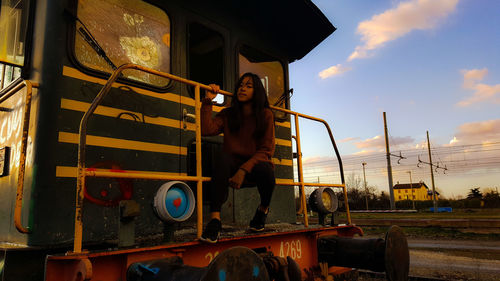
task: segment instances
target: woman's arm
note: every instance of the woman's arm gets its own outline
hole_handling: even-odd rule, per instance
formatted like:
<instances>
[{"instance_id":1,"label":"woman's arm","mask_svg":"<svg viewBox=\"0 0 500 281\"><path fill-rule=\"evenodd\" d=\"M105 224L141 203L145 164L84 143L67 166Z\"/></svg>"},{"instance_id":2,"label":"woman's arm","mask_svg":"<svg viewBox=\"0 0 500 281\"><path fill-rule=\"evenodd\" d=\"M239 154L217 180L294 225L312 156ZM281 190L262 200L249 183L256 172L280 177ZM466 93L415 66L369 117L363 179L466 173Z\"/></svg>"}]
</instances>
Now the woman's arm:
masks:
<instances>
[{"instance_id":1,"label":"woman's arm","mask_svg":"<svg viewBox=\"0 0 500 281\"><path fill-rule=\"evenodd\" d=\"M267 109L265 112L265 121L266 127L263 135L257 142L257 149L254 155L240 167L242 169L248 173L250 173L255 165L259 162L270 162L274 153L275 145L275 133L274 118L271 110Z\"/></svg>"},{"instance_id":2,"label":"woman's arm","mask_svg":"<svg viewBox=\"0 0 500 281\"><path fill-rule=\"evenodd\" d=\"M206 91L206 98L202 99L201 114L201 132L203 136L210 136L217 135L223 132L224 121L223 117L222 112L217 114L213 119L212 116L212 100L217 94L219 90L219 86L214 84L210 84L213 90L214 91Z\"/></svg>"}]
</instances>

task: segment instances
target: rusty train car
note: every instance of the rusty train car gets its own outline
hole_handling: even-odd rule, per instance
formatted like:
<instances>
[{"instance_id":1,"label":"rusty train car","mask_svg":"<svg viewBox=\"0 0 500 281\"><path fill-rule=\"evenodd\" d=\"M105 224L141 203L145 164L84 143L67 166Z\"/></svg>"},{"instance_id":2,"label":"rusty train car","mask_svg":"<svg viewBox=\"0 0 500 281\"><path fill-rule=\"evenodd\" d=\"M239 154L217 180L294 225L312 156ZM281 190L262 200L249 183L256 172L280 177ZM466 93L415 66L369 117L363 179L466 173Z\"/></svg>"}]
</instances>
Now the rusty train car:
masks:
<instances>
[{"instance_id":1,"label":"rusty train car","mask_svg":"<svg viewBox=\"0 0 500 281\"><path fill-rule=\"evenodd\" d=\"M341 160L328 124L321 119L291 111L288 64L303 57L336 29L310 0L203 1L199 0L19 0L1 0L0 25L0 280L324 280L360 268L386 272L389 280L406 280L408 273L408 250L405 237L397 227L391 228L384 239L355 239L363 231L351 223ZM201 138L199 116L200 100L209 83L217 83L224 89L233 89L239 75L249 71L257 73L262 79L275 115L276 149L273 159L277 181L268 219L269 230L256 235L243 230L259 201L255 187L232 191L223 208L223 236L217 244L209 245L198 242L207 206L203 194L211 175L213 160L221 146L221 137ZM328 184L306 183L302 178L299 119L308 119L325 124L338 159L341 182ZM320 216L320 224L309 224L307 209L301 207L303 218L298 224L294 187L301 189L300 206L306 206L304 186L318 187L309 200ZM332 188L340 192L349 223L341 225L334 219L325 222L325 216L337 211L337 198ZM228 104L232 93L223 91L216 112ZM294 160L298 179L294 180Z\"/></svg>"}]
</instances>

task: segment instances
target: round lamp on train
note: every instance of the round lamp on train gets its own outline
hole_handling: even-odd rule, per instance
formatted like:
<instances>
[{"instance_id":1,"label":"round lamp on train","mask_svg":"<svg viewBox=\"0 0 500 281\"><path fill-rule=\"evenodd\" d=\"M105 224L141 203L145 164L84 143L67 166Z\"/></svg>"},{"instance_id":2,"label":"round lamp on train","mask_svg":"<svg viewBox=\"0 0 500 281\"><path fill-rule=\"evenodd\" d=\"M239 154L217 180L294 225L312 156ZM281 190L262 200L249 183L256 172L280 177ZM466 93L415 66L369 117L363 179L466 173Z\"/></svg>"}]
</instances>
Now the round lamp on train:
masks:
<instances>
[{"instance_id":1,"label":"round lamp on train","mask_svg":"<svg viewBox=\"0 0 500 281\"><path fill-rule=\"evenodd\" d=\"M181 222L187 220L193 213L195 206L195 198L193 193L189 186L183 182L179 181L171 181L162 185L155 195L153 205L155 212L162 221L169 223Z\"/></svg>"},{"instance_id":2,"label":"round lamp on train","mask_svg":"<svg viewBox=\"0 0 500 281\"><path fill-rule=\"evenodd\" d=\"M321 187L312 192L309 198L309 205L312 211L317 212L319 216L319 223L324 225L324 220L327 214L333 213L337 210L338 206L338 201L337 197L331 188L327 187Z\"/></svg>"}]
</instances>

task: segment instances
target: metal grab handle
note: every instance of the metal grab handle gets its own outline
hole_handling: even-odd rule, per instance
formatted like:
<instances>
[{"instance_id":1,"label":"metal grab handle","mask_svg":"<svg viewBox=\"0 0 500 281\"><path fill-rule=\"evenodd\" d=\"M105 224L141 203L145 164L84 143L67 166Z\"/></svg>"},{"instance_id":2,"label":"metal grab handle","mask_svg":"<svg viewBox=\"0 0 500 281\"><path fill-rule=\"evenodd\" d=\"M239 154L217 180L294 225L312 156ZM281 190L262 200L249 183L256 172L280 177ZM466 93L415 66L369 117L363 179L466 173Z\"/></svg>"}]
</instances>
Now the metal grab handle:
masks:
<instances>
[{"instance_id":1,"label":"metal grab handle","mask_svg":"<svg viewBox=\"0 0 500 281\"><path fill-rule=\"evenodd\" d=\"M32 93L32 87L38 88L39 87L38 83L33 83L28 80L24 80L14 87L7 93L0 98L0 103L5 101L16 93L23 88L26 87L26 97L25 101L23 122L21 148L19 160L18 182L17 183L16 200L14 214L14 223L16 228L20 233L24 233L26 234L32 232L28 227L24 227L21 222L22 218L23 195L24 187L24 180L26 160L27 142L29 130L29 124L31 107Z\"/></svg>"},{"instance_id":2,"label":"metal grab handle","mask_svg":"<svg viewBox=\"0 0 500 281\"><path fill-rule=\"evenodd\" d=\"M196 120L196 116L197 115L188 113L186 108L183 109L182 120L182 126L185 131L187 128L187 119L190 118L194 120Z\"/></svg>"}]
</instances>

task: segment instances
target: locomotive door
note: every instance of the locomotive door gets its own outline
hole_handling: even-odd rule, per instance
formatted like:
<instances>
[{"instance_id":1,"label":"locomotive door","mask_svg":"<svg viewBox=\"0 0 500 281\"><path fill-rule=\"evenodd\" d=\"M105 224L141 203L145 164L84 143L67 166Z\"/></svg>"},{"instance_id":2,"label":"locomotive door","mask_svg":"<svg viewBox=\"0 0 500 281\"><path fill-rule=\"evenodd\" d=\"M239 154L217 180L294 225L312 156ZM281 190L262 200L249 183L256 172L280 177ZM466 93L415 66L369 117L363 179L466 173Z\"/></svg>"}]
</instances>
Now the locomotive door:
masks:
<instances>
[{"instance_id":1,"label":"locomotive door","mask_svg":"<svg viewBox=\"0 0 500 281\"><path fill-rule=\"evenodd\" d=\"M61 104L61 130L59 140L63 146L77 147L79 121L108 77L118 66L128 62L167 73L175 73L177 65L171 46L171 21L167 10L140 0L117 1L75 0L74 40L70 52L73 64L64 67L65 86ZM86 166L90 169L157 174L165 173L175 175L181 173L179 162L185 157L187 149L180 141L181 124L180 111L183 100L180 94L181 85L168 79L141 71L128 69L124 71L89 120L87 134ZM162 182L149 180L94 178L89 177L86 181L84 208L84 228L93 238L102 240L116 237L114 221L108 224L105 219L116 217L119 201L134 199L143 209L135 232L138 237L161 231L162 225L149 206ZM74 158L58 161L57 176L65 185L74 186Z\"/></svg>"},{"instance_id":2,"label":"locomotive door","mask_svg":"<svg viewBox=\"0 0 500 281\"><path fill-rule=\"evenodd\" d=\"M228 32L219 27L211 26L197 22L189 22L187 29L187 50L186 54L187 68L187 78L207 85L212 83L220 85L222 89L227 89L228 84L225 78L225 72L227 63L226 49L227 37ZM181 135L181 143L188 148L188 155L185 163L181 163L181 170L184 166L188 175L196 175L195 129L195 121L193 117L195 110L193 102L193 106L182 105L183 121L183 129ZM202 138L202 146L203 176L211 176L211 159L214 152L220 149L223 139L219 136L217 137ZM186 94L190 97L194 99L194 87L188 87ZM224 100L224 96L218 95L216 100L219 104L223 104ZM204 183L204 198L207 194L206 189L207 183ZM222 107L214 106L213 111L219 111ZM204 90L201 90L201 98L204 98Z\"/></svg>"}]
</instances>

